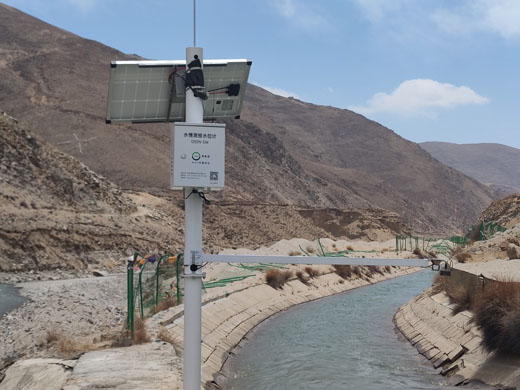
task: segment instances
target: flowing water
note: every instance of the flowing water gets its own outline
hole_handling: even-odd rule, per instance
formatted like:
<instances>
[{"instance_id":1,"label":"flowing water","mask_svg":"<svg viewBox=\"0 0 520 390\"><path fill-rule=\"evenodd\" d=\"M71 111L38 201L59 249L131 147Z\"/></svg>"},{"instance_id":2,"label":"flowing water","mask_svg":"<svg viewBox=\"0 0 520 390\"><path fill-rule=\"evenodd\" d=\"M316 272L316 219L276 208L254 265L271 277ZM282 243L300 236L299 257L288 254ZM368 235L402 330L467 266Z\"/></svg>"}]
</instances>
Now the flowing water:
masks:
<instances>
[{"instance_id":1,"label":"flowing water","mask_svg":"<svg viewBox=\"0 0 520 390\"><path fill-rule=\"evenodd\" d=\"M23 303L26 299L19 294L17 289L9 285L0 284L0 318L4 314Z\"/></svg>"},{"instance_id":2,"label":"flowing water","mask_svg":"<svg viewBox=\"0 0 520 390\"><path fill-rule=\"evenodd\" d=\"M251 339L231 362L229 369L231 373L226 389L320 390L349 389L387 390L418 389L425 390L450 389L442 385L444 378L435 372L428 362L418 354L416 350L396 332L393 322L393 316L397 309L424 290L431 284L434 273L429 270L397 278L298 306L274 317L259 326Z\"/></svg>"}]
</instances>

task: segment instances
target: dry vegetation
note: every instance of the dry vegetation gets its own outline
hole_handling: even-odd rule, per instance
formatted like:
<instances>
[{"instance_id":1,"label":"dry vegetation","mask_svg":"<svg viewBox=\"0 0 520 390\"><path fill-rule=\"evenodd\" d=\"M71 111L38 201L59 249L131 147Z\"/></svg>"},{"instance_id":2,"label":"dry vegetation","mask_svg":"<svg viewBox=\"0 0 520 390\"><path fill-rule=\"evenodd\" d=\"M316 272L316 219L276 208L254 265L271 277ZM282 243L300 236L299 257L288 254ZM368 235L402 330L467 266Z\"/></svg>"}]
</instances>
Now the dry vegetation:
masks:
<instances>
[{"instance_id":1,"label":"dry vegetation","mask_svg":"<svg viewBox=\"0 0 520 390\"><path fill-rule=\"evenodd\" d=\"M305 271L308 275L311 278L315 278L320 275L320 272L316 269L312 267L308 266L306 268L305 266Z\"/></svg>"},{"instance_id":2,"label":"dry vegetation","mask_svg":"<svg viewBox=\"0 0 520 390\"><path fill-rule=\"evenodd\" d=\"M465 263L470 260L471 260L472 257L470 253L464 250L465 249L459 246L451 250L451 256L461 263Z\"/></svg>"},{"instance_id":3,"label":"dry vegetation","mask_svg":"<svg viewBox=\"0 0 520 390\"><path fill-rule=\"evenodd\" d=\"M155 313L157 313L168 309L171 307L177 306L177 299L173 297L168 296L166 299L160 301L157 305L155 309Z\"/></svg>"},{"instance_id":4,"label":"dry vegetation","mask_svg":"<svg viewBox=\"0 0 520 390\"><path fill-rule=\"evenodd\" d=\"M305 277L304 273L301 271L297 271L296 273L296 277L305 285L309 285L309 278Z\"/></svg>"},{"instance_id":5,"label":"dry vegetation","mask_svg":"<svg viewBox=\"0 0 520 390\"><path fill-rule=\"evenodd\" d=\"M78 338L69 337L57 332L56 330L49 330L46 335L45 340L47 347L55 346L60 353L64 356L69 357L89 351L93 350L94 348L93 342L89 340Z\"/></svg>"},{"instance_id":6,"label":"dry vegetation","mask_svg":"<svg viewBox=\"0 0 520 390\"><path fill-rule=\"evenodd\" d=\"M291 251L290 253L289 251L289 256L300 256L303 254L299 251Z\"/></svg>"},{"instance_id":7,"label":"dry vegetation","mask_svg":"<svg viewBox=\"0 0 520 390\"><path fill-rule=\"evenodd\" d=\"M149 337L146 330L145 322L140 318L136 318L134 322L134 334L133 341L132 339L133 344L142 344L150 341Z\"/></svg>"},{"instance_id":8,"label":"dry vegetation","mask_svg":"<svg viewBox=\"0 0 520 390\"><path fill-rule=\"evenodd\" d=\"M433 293L445 292L453 306L453 315L467 309L473 313L473 321L483 335L483 346L489 351L509 353L520 355L520 283L508 281L496 281L487 280L483 287L477 286L472 289L447 277L437 275L432 289Z\"/></svg>"},{"instance_id":9,"label":"dry vegetation","mask_svg":"<svg viewBox=\"0 0 520 390\"><path fill-rule=\"evenodd\" d=\"M283 271L276 269L271 269L266 272L265 277L267 284L275 289L282 289L285 283L293 276L293 272L290 270L283 270Z\"/></svg>"},{"instance_id":10,"label":"dry vegetation","mask_svg":"<svg viewBox=\"0 0 520 390\"><path fill-rule=\"evenodd\" d=\"M352 266L350 265L333 265L334 271L337 275L344 279L348 279L352 277Z\"/></svg>"}]
</instances>

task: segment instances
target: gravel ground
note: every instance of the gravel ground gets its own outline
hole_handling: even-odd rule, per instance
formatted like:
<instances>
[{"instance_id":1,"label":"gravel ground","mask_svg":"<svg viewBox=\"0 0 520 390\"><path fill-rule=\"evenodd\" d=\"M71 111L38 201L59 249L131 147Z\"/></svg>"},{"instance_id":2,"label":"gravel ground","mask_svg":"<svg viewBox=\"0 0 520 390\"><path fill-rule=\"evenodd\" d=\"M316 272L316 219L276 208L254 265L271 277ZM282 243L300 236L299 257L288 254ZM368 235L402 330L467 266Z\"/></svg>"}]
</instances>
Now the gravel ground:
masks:
<instances>
[{"instance_id":1,"label":"gravel ground","mask_svg":"<svg viewBox=\"0 0 520 390\"><path fill-rule=\"evenodd\" d=\"M22 287L21 294L29 299L23 305L3 316L0 321L0 370L21 357L51 356L64 357L57 346L63 340L69 341L78 346L82 345L87 346L94 344L111 343L122 328L125 317L126 303L126 274L105 277L19 283L16 287ZM49 335L55 336L55 342L49 342Z\"/></svg>"}]
</instances>

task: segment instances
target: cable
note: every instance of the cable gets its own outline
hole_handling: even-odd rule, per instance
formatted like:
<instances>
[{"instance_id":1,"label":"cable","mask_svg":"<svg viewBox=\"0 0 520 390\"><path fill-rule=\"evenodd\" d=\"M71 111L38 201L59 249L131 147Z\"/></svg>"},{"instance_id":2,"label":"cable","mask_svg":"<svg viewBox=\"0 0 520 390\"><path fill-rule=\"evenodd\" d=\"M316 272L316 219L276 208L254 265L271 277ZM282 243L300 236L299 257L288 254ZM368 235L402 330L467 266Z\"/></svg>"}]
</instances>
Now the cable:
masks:
<instances>
[{"instance_id":1,"label":"cable","mask_svg":"<svg viewBox=\"0 0 520 390\"><path fill-rule=\"evenodd\" d=\"M203 200L206 205L208 205L210 204L210 200L207 199L204 192L202 191L196 190L198 189L193 189L191 193L183 199L187 200L191 195L195 193Z\"/></svg>"}]
</instances>

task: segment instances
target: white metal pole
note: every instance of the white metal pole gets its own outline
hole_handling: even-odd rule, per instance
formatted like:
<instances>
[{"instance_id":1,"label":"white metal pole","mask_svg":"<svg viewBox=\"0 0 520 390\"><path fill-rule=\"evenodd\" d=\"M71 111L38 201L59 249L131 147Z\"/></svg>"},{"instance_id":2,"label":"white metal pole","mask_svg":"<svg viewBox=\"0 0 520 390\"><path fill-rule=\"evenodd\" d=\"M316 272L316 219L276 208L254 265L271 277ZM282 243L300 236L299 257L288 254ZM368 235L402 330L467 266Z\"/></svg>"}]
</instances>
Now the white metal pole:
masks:
<instances>
[{"instance_id":1,"label":"white metal pole","mask_svg":"<svg viewBox=\"0 0 520 390\"><path fill-rule=\"evenodd\" d=\"M197 194L193 193L193 188L185 188L185 237L184 260L184 355L183 382L184 390L200 390L201 386L201 308L202 273L200 268L195 270L189 268L192 264L194 254L202 252L202 200ZM190 88L186 93L186 123L203 123L203 113L202 100L194 95ZM202 48L190 47L186 49L186 59L188 65L197 55L202 65Z\"/></svg>"}]
</instances>

